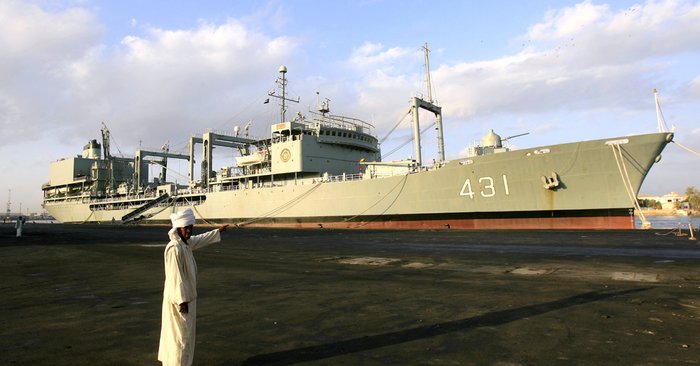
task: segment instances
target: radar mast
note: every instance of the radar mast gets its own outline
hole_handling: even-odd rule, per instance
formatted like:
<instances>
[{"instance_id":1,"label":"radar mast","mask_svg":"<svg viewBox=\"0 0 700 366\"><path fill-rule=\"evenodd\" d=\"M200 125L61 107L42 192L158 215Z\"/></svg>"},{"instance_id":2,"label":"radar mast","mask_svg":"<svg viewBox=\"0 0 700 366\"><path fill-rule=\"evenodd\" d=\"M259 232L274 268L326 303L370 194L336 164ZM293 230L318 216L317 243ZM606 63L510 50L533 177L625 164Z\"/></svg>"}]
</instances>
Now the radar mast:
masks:
<instances>
[{"instance_id":1,"label":"radar mast","mask_svg":"<svg viewBox=\"0 0 700 366\"><path fill-rule=\"evenodd\" d=\"M280 114L281 118L280 122L283 123L286 121L286 101L297 103L299 103L299 96L296 100L287 98L286 95L286 89L287 81L286 76L287 70L286 66L282 65L279 69L279 73L282 75L276 81L280 88L281 88L282 94L281 96L275 95L274 90L268 93L269 96L277 98L281 100L280 109Z\"/></svg>"}]
</instances>

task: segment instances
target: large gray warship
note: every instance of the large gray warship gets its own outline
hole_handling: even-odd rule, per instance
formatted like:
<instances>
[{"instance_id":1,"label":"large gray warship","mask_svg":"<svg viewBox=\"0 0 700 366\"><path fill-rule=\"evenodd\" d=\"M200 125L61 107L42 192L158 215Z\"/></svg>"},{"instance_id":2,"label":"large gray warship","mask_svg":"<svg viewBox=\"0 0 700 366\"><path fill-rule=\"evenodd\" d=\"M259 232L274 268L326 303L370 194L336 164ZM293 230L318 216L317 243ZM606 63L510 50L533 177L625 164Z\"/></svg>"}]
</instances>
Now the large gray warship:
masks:
<instances>
[{"instance_id":1,"label":"large gray warship","mask_svg":"<svg viewBox=\"0 0 700 366\"><path fill-rule=\"evenodd\" d=\"M327 99L306 116L298 113L290 121L286 117L286 67L281 66L278 83L282 93L268 95L280 100L280 122L272 124L269 138L253 139L236 127L232 133L207 131L190 139L188 155L169 152L167 148L156 151L136 150L134 157L117 157L110 154L108 129L103 124L101 145L97 140L88 141L81 155L51 162L48 183L43 185L44 208L59 221L65 223L167 223L172 212L192 206L199 223L261 226L348 228L569 229L634 229L634 213L639 210L636 198L642 182L664 148L673 138L673 133L663 132L560 144L515 150L508 149L499 135L491 131L462 158L446 160L443 146L442 109L431 100L413 97L410 108L413 120L415 158L409 160L383 161L373 125L358 119L331 114ZM421 154L420 108L434 114L438 141L438 159L425 166ZM166 180L167 159L181 159L189 161L189 184L183 186ZM236 166L214 168L212 151L215 146L230 148L236 160ZM156 162L164 167L159 178L149 179L148 164ZM201 148L201 178L195 178L195 151L198 144Z\"/></svg>"}]
</instances>

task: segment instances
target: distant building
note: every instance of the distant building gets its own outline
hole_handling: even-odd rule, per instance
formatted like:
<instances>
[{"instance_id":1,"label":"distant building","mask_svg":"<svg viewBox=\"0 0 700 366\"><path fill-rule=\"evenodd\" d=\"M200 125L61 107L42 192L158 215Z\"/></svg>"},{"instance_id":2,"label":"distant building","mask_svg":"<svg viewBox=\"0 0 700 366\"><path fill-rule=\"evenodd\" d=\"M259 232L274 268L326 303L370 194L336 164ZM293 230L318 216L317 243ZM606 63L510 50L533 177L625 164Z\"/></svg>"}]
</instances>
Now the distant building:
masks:
<instances>
[{"instance_id":1,"label":"distant building","mask_svg":"<svg viewBox=\"0 0 700 366\"><path fill-rule=\"evenodd\" d=\"M680 208L682 202L687 200L687 196L682 196L675 192L671 192L671 193L661 196L641 195L637 198L640 200L644 199L658 201L661 205L663 210L675 210L677 207Z\"/></svg>"}]
</instances>

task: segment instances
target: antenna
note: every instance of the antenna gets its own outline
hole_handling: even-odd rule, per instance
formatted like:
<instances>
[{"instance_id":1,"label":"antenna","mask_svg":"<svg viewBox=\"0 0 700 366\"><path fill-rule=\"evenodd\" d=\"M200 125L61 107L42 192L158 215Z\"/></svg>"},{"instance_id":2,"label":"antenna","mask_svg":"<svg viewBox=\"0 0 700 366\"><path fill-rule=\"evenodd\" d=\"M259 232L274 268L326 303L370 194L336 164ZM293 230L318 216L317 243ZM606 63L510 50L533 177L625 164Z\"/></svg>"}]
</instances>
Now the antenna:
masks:
<instances>
[{"instance_id":1,"label":"antenna","mask_svg":"<svg viewBox=\"0 0 700 366\"><path fill-rule=\"evenodd\" d=\"M249 120L244 127L244 135L246 138L249 137L249 130L251 126L252 122L252 120Z\"/></svg>"},{"instance_id":2,"label":"antenna","mask_svg":"<svg viewBox=\"0 0 700 366\"><path fill-rule=\"evenodd\" d=\"M288 101L296 103L299 103L299 96L296 100L292 99L288 99L286 96L286 89L287 81L286 76L287 70L286 66L282 65L279 69L279 73L282 75L278 78L276 82L280 87L282 91L282 96L274 95L274 90L268 93L269 96L281 99L281 109L280 113L281 117L281 123L285 123L286 106L285 102Z\"/></svg>"},{"instance_id":3,"label":"antenna","mask_svg":"<svg viewBox=\"0 0 700 366\"><path fill-rule=\"evenodd\" d=\"M331 99L326 98L325 97L323 102L320 101L320 94L317 90L316 94L317 94L317 109L321 114L325 116L326 113L329 113L330 109L329 103Z\"/></svg>"},{"instance_id":4,"label":"antenna","mask_svg":"<svg viewBox=\"0 0 700 366\"><path fill-rule=\"evenodd\" d=\"M281 66L279 70L281 76L279 80L278 78L278 82L281 87L282 91L281 106L281 122L285 122L286 105L285 107L286 91L286 86L287 82L286 77L287 68L285 66Z\"/></svg>"},{"instance_id":5,"label":"antenna","mask_svg":"<svg viewBox=\"0 0 700 366\"><path fill-rule=\"evenodd\" d=\"M428 100L431 104L435 102L434 101L432 97L432 89L431 82L430 69L428 53L429 53L428 44L429 43L425 42L423 48L426 67L426 75L428 94Z\"/></svg>"}]
</instances>

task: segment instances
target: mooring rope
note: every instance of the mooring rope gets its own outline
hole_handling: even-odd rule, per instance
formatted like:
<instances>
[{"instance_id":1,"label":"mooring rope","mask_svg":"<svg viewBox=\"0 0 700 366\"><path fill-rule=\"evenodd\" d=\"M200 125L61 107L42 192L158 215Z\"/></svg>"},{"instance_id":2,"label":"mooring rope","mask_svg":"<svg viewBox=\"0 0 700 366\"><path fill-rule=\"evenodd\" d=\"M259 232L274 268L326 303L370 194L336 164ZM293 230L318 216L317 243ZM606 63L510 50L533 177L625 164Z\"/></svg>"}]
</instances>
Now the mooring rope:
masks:
<instances>
[{"instance_id":1,"label":"mooring rope","mask_svg":"<svg viewBox=\"0 0 700 366\"><path fill-rule=\"evenodd\" d=\"M90 215L80 224L85 224L93 215L94 214L94 210L91 210Z\"/></svg>"},{"instance_id":2,"label":"mooring rope","mask_svg":"<svg viewBox=\"0 0 700 366\"><path fill-rule=\"evenodd\" d=\"M619 144L611 144L612 151L614 156L624 185L627 193L633 204L635 210L638 214L642 223L642 228L647 229L651 227L651 223L647 220L642 212L641 207L635 195L624 160L625 160L620 146Z\"/></svg>"},{"instance_id":3,"label":"mooring rope","mask_svg":"<svg viewBox=\"0 0 700 366\"><path fill-rule=\"evenodd\" d=\"M248 225L255 222L260 221L273 215L281 212L287 209L309 195L317 189L325 182L321 181L312 188L303 193L289 201L268 212L263 215L251 219L235 224L239 227L243 226Z\"/></svg>"},{"instance_id":4,"label":"mooring rope","mask_svg":"<svg viewBox=\"0 0 700 366\"><path fill-rule=\"evenodd\" d=\"M690 152L699 156L700 156L700 152L694 150L690 148L685 146L675 140L671 141L680 147Z\"/></svg>"},{"instance_id":5,"label":"mooring rope","mask_svg":"<svg viewBox=\"0 0 700 366\"><path fill-rule=\"evenodd\" d=\"M363 226L375 220L379 217L385 214L388 209L393 205L401 194L406 183L409 173L407 173L391 190L376 202L363 211L355 215L343 220L346 222L350 221L362 215L374 207L382 201L400 185L401 185L401 188L396 196L392 202L386 207L382 213L376 215L370 220L368 220L364 223L360 223L357 227Z\"/></svg>"},{"instance_id":6,"label":"mooring rope","mask_svg":"<svg viewBox=\"0 0 700 366\"><path fill-rule=\"evenodd\" d=\"M207 220L198 210L196 206L192 206L192 207L197 214L199 215L200 219L206 223L207 224L211 226L218 226L218 225Z\"/></svg>"}]
</instances>

